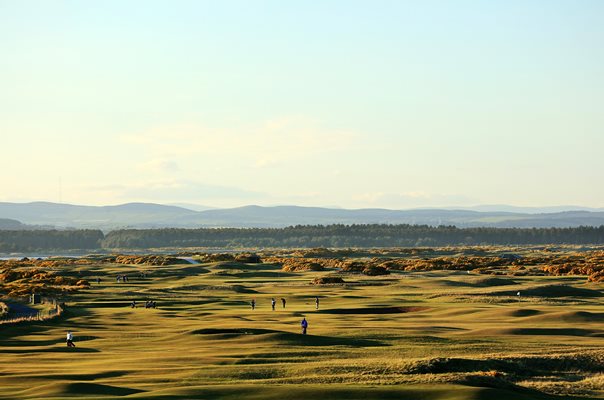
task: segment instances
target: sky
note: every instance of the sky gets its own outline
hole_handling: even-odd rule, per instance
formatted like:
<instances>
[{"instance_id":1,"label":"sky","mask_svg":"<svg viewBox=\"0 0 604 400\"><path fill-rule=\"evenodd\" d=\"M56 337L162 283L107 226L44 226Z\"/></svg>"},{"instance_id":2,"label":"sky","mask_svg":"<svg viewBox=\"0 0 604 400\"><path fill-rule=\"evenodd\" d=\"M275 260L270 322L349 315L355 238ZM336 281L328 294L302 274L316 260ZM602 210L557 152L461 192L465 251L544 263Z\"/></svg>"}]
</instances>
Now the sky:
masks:
<instances>
[{"instance_id":1,"label":"sky","mask_svg":"<svg viewBox=\"0 0 604 400\"><path fill-rule=\"evenodd\" d=\"M571 0L449 1L324 0L296 1L202 0L58 1L0 0L0 201L45 201L97 205L132 202L189 203L223 207L288 204L353 208L461 207L482 204L508 204L522 206L575 205L604 208L604 1Z\"/></svg>"}]
</instances>

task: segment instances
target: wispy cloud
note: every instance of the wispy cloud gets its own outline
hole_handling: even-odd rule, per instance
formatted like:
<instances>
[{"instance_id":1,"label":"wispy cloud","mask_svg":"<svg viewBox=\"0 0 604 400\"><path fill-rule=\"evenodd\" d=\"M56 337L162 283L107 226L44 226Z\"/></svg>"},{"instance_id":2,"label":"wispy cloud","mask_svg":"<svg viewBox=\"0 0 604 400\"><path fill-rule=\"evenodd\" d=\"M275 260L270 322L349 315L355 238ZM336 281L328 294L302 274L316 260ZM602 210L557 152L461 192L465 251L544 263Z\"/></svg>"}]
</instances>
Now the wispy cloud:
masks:
<instances>
[{"instance_id":1,"label":"wispy cloud","mask_svg":"<svg viewBox=\"0 0 604 400\"><path fill-rule=\"evenodd\" d=\"M179 165L176 161L165 159L154 159L141 163L137 164L137 169L142 172L149 172L172 173L180 171Z\"/></svg>"},{"instance_id":2,"label":"wispy cloud","mask_svg":"<svg viewBox=\"0 0 604 400\"><path fill-rule=\"evenodd\" d=\"M343 130L326 128L313 119L297 116L289 116L267 120L261 123L225 128L213 128L199 124L177 124L154 127L142 132L125 134L120 137L121 144L135 146L140 150L142 148L156 160L173 160L179 157L201 156L214 158L225 157L235 157L246 162L251 167L260 168L271 167L282 163L299 161L304 159L311 160L313 156L320 153L344 151L360 137L355 133Z\"/></svg>"}]
</instances>

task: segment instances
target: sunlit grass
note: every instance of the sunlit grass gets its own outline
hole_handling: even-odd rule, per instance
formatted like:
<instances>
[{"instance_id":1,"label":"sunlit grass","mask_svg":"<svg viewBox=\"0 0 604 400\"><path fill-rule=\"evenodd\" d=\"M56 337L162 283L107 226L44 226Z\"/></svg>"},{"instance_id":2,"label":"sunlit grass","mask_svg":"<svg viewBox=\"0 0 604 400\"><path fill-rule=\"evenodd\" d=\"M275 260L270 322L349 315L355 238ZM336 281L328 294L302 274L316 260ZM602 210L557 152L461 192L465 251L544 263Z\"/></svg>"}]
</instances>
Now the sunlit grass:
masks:
<instances>
[{"instance_id":1,"label":"sunlit grass","mask_svg":"<svg viewBox=\"0 0 604 400\"><path fill-rule=\"evenodd\" d=\"M279 398L403 398L422 395L424 399L487 398L541 398L547 393L604 397L602 381L604 351L600 351L604 317L600 283L587 283L584 277L563 276L531 277L486 276L454 271L404 272L375 277L351 273L344 275L345 284L313 285L312 280L335 271L284 272L274 265L213 262L201 265L136 266L98 262L79 266L79 276L92 282L92 286L70 296L64 316L47 322L33 322L0 328L0 396L7 398L63 398L68 396L114 398ZM69 350L64 344L65 331L73 330L77 347ZM299 323L303 316L309 321L309 335L301 336ZM117 284L115 275L128 274L131 281ZM157 309L143 308L146 300L157 301ZM276 311L271 310L270 302L273 297L277 300ZM249 302L254 298L258 305L252 312ZM315 295L321 297L318 311L315 306ZM149 272L146 279L138 277L143 270ZM132 300L137 300L137 308L129 307ZM98 275L103 279L100 284L93 283ZM280 297L288 299L283 310Z\"/></svg>"}]
</instances>

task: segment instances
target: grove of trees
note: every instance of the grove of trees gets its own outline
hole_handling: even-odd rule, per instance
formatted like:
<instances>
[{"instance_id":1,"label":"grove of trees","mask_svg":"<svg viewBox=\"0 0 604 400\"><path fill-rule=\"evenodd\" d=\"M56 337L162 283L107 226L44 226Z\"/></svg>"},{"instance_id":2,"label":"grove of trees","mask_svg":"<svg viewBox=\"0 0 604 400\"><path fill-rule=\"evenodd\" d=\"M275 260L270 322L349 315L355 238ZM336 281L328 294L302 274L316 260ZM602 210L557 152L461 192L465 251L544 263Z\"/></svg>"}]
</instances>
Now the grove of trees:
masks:
<instances>
[{"instance_id":1,"label":"grove of trees","mask_svg":"<svg viewBox=\"0 0 604 400\"><path fill-rule=\"evenodd\" d=\"M170 228L160 229L125 229L112 231L105 234L99 230L0 230L0 252L25 252L41 250L77 250L170 248L193 247L272 247L295 248L330 247L399 247L463 245L501 245L562 244L604 244L604 226L596 227L556 228L458 228L454 226L402 225L371 224L367 225L337 225L304 225L281 228L215 228L181 229Z\"/></svg>"},{"instance_id":2,"label":"grove of trees","mask_svg":"<svg viewBox=\"0 0 604 400\"><path fill-rule=\"evenodd\" d=\"M116 230L108 233L102 242L102 247L107 248L203 247L368 247L400 247L462 245L497 244L505 245L514 244L595 244L604 243L604 226L596 227L520 229L516 228L458 228L454 226L400 225L376 225L336 225L296 226L284 228L227 228Z\"/></svg>"}]
</instances>

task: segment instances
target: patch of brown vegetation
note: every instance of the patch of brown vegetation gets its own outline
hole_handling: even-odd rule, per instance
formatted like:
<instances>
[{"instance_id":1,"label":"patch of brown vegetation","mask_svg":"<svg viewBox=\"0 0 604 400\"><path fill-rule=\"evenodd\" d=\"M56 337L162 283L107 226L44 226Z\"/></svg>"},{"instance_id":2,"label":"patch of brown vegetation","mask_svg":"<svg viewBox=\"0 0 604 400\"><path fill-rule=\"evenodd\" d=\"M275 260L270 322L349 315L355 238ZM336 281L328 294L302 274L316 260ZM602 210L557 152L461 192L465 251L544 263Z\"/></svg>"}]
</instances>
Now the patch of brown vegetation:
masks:
<instances>
[{"instance_id":1,"label":"patch of brown vegetation","mask_svg":"<svg viewBox=\"0 0 604 400\"><path fill-rule=\"evenodd\" d=\"M136 265L149 265L160 266L176 264L188 264L187 261L176 257L161 255L117 255L119 256L109 257L104 261L114 262L119 264Z\"/></svg>"},{"instance_id":2,"label":"patch of brown vegetation","mask_svg":"<svg viewBox=\"0 0 604 400\"><path fill-rule=\"evenodd\" d=\"M351 273L363 273L371 276L387 274L391 271L432 271L436 270L469 271L480 274L518 276L559 275L587 275L590 282L604 282L604 250L557 252L544 250L521 256L510 254L488 254L489 248L484 248L456 249L449 248L375 249L327 249L321 248L306 250L282 250L262 253L262 260L266 263L282 264L285 271L300 271L319 270L329 268ZM475 251L481 255L437 255L447 251L451 252L455 250L459 253L466 251ZM358 255L372 255L372 258ZM394 254L407 255L395 257ZM417 257L421 253L423 257Z\"/></svg>"},{"instance_id":3,"label":"patch of brown vegetation","mask_svg":"<svg viewBox=\"0 0 604 400\"><path fill-rule=\"evenodd\" d=\"M373 276L386 275L390 273L388 269L381 265L370 265L363 269L362 273L369 276Z\"/></svg>"},{"instance_id":4,"label":"patch of brown vegetation","mask_svg":"<svg viewBox=\"0 0 604 400\"><path fill-rule=\"evenodd\" d=\"M317 262L312 259L285 259L282 263L282 270L286 272L291 272L314 271L322 271L326 269L321 262Z\"/></svg>"},{"instance_id":5,"label":"patch of brown vegetation","mask_svg":"<svg viewBox=\"0 0 604 400\"><path fill-rule=\"evenodd\" d=\"M53 268L65 266L91 265L94 261L83 258L72 258L50 259L35 259L23 258L19 260L14 259L4 260L0 260L0 269L5 268L12 269L22 267Z\"/></svg>"},{"instance_id":6,"label":"patch of brown vegetation","mask_svg":"<svg viewBox=\"0 0 604 400\"><path fill-rule=\"evenodd\" d=\"M60 276L51 271L46 271L39 268L25 268L21 267L17 269L10 267L3 267L0 271L0 292L11 297L18 297L28 295L32 293L49 294L56 294L68 292L73 292L90 286L86 280L68 277Z\"/></svg>"},{"instance_id":7,"label":"patch of brown vegetation","mask_svg":"<svg viewBox=\"0 0 604 400\"><path fill-rule=\"evenodd\" d=\"M346 282L340 277L334 276L326 276L324 277L319 277L312 280L312 284L318 285L331 284L341 284Z\"/></svg>"},{"instance_id":8,"label":"patch of brown vegetation","mask_svg":"<svg viewBox=\"0 0 604 400\"><path fill-rule=\"evenodd\" d=\"M203 263L217 262L230 261L235 261L235 255L234 255L230 253L208 253L204 254L200 254L200 261Z\"/></svg>"},{"instance_id":9,"label":"patch of brown vegetation","mask_svg":"<svg viewBox=\"0 0 604 400\"><path fill-rule=\"evenodd\" d=\"M259 255L252 253L240 253L235 256L235 261L243 263L261 263L262 261L261 257Z\"/></svg>"}]
</instances>

